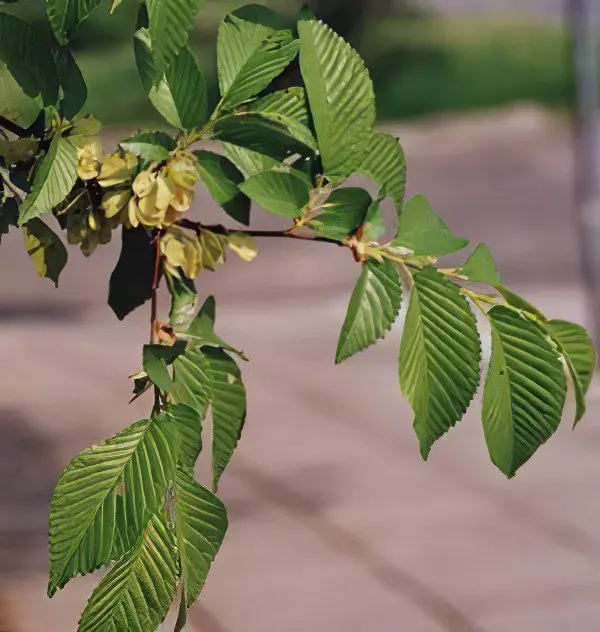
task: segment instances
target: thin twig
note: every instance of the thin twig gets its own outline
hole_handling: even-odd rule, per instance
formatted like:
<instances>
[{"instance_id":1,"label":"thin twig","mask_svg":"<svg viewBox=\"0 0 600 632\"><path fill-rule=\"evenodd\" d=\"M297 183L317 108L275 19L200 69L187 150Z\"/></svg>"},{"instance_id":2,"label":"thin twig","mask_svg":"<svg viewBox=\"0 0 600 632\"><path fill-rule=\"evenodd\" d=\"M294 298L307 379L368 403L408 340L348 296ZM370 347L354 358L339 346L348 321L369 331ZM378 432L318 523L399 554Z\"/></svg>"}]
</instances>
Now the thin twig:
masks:
<instances>
[{"instance_id":1,"label":"thin twig","mask_svg":"<svg viewBox=\"0 0 600 632\"><path fill-rule=\"evenodd\" d=\"M151 344L155 342L156 332L157 306L157 294L160 278L160 233L155 238L155 260L152 287L151 306L150 329L150 342Z\"/></svg>"},{"instance_id":2,"label":"thin twig","mask_svg":"<svg viewBox=\"0 0 600 632\"><path fill-rule=\"evenodd\" d=\"M151 307L150 326L150 344L156 343L157 302L157 296L160 279L160 233L155 236L155 258L154 271L152 285ZM158 414L161 410L161 404L160 389L154 384L154 397L153 414Z\"/></svg>"},{"instance_id":3,"label":"thin twig","mask_svg":"<svg viewBox=\"0 0 600 632\"><path fill-rule=\"evenodd\" d=\"M335 244L338 246L347 247L347 244L343 243L331 238L299 234L292 232L295 227L286 230L276 231L248 229L229 229L221 225L206 225L186 219L182 219L177 222L180 226L192 229L198 232L205 230L218 234L226 235L232 232L240 233L254 237L261 238L286 238Z\"/></svg>"}]
</instances>

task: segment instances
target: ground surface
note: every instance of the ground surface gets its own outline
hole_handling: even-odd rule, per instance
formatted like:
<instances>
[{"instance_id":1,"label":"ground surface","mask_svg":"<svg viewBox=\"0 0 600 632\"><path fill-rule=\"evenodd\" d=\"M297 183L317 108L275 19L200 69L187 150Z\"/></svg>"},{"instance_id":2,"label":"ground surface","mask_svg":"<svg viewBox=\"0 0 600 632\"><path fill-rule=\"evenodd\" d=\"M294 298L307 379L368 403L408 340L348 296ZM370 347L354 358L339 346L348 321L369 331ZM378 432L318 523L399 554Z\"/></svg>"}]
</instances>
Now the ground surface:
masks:
<instances>
[{"instance_id":1,"label":"ground surface","mask_svg":"<svg viewBox=\"0 0 600 632\"><path fill-rule=\"evenodd\" d=\"M590 412L575 434L568 419L555 438L509 483L492 467L487 457L476 404L456 430L434 448L429 464L420 461L409 410L399 392L396 379L397 329L383 344L340 367L332 366L336 340L356 270L346 251L322 244L263 242L261 257L251 266L236 262L202 280L202 291L218 295L218 332L252 357L245 370L250 412L240 450L224 479L221 493L230 511L230 530L199 607L192 610L190 632L552 632L590 632L600 629L600 458L600 399L593 391ZM90 263L74 252L59 292L35 277L15 235L1 245L0 345L3 369L0 402L0 499L0 569L13 614L8 632L72 632L94 578L79 578L51 601L45 599L47 504L55 478L78 450L115 432L148 411L149 401L129 408L127 374L139 368L139 348L147 336L147 309L120 324L103 305L106 280L117 252L107 247ZM571 164L567 127L527 109L516 113L398 129L408 155L411 192L424 191L457 233L491 244L508 281L551 315L587 322L582 290L579 282L576 232L570 200Z\"/></svg>"}]
</instances>

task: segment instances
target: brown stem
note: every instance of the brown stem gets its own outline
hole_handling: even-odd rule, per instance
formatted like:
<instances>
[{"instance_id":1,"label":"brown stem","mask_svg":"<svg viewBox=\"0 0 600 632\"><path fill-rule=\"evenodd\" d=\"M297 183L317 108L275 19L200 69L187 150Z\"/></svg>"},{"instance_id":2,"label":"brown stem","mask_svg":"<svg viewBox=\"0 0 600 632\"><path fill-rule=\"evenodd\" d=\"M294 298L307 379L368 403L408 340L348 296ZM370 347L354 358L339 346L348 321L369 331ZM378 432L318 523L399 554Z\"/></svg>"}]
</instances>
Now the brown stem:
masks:
<instances>
[{"instance_id":1,"label":"brown stem","mask_svg":"<svg viewBox=\"0 0 600 632\"><path fill-rule=\"evenodd\" d=\"M160 278L160 232L155 238L155 261L152 287L151 306L150 329L150 342L151 344L155 342L156 334L157 307L157 294Z\"/></svg>"},{"instance_id":2,"label":"brown stem","mask_svg":"<svg viewBox=\"0 0 600 632\"><path fill-rule=\"evenodd\" d=\"M27 130L16 124L11 121L3 116L0 116L0 126L9 131L21 137L26 135Z\"/></svg>"},{"instance_id":3,"label":"brown stem","mask_svg":"<svg viewBox=\"0 0 600 632\"><path fill-rule=\"evenodd\" d=\"M308 235L297 234L292 232L295 227L285 230L277 231L246 229L229 229L221 225L206 225L186 219L182 219L177 222L179 225L197 231L206 230L218 234L226 235L232 232L242 233L254 237L260 238L265 237L287 238L319 242L330 243L344 247L348 245L334 239L323 237Z\"/></svg>"}]
</instances>

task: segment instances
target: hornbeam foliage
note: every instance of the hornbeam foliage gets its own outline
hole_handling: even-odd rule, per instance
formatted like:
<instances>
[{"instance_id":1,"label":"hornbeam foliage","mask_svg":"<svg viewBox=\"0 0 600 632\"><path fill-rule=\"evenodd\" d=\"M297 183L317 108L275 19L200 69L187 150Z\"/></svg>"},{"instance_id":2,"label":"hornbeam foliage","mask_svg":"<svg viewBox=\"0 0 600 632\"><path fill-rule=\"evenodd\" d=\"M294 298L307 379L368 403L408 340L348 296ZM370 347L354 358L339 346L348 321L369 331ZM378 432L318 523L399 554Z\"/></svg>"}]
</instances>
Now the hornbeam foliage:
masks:
<instances>
[{"instance_id":1,"label":"hornbeam foliage","mask_svg":"<svg viewBox=\"0 0 600 632\"><path fill-rule=\"evenodd\" d=\"M357 277L333 358L337 364L378 342L405 313L399 356L399 387L414 411L414 430L424 460L439 439L460 422L481 387L481 420L491 462L510 478L556 430L562 418L569 383L574 393L574 423L582 419L596 360L593 344L582 326L548 317L504 285L489 247L479 243L458 267L442 267L439 257L465 249L469 241L454 234L421 194L406 201L406 161L398 139L375 130L375 99L370 74L356 50L306 10L300 17L282 16L262 6L250 5L226 15L218 31L217 56L219 99L213 104L196 60L187 43L201 0L143 0L131 37L141 85L166 125L162 130L138 131L109 150L103 146L100 123L84 109L88 89L68 44L74 32L103 3L98 0L46 0L49 29L42 29L0 11L0 233L21 232L34 269L57 285L68 256L60 232L87 257L119 233L122 249L109 283L108 304L119 320L149 302L152 340L140 350L140 371L133 376L133 400L150 392L148 416L74 458L57 483L50 511L50 597L78 575L105 570L79 621L78 632L157 631L173 605L178 611L175 632L185 628L188 608L198 599L227 531L227 512L216 492L242 435L247 412L246 392L240 368L247 356L215 333L215 298L199 299L195 279L222 266L233 253L249 263L257 256L256 237L314 240L346 248ZM195 192L202 185L237 226L207 225L192 211ZM249 229L251 203L289 223L284 231ZM213 473L205 487L195 479L195 464L202 450L208 451ZM163 286L172 298L168 319L157 314L157 294ZM355 172L371 182L371 190L346 184ZM381 207L387 202L397 212L393 227L387 224ZM483 362L481 327L491 343L491 355ZM211 427L212 445L202 445L202 430Z\"/></svg>"}]
</instances>

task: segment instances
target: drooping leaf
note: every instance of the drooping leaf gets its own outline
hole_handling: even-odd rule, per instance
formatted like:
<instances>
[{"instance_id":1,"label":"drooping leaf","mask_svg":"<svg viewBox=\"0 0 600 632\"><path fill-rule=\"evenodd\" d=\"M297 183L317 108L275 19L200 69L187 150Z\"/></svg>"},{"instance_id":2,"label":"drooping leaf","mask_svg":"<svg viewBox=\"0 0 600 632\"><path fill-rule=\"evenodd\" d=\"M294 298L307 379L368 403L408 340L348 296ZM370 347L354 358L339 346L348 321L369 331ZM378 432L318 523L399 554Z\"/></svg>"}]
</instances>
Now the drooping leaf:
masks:
<instances>
[{"instance_id":1,"label":"drooping leaf","mask_svg":"<svg viewBox=\"0 0 600 632\"><path fill-rule=\"evenodd\" d=\"M166 272L166 277L169 290L171 297L171 307L169 315L169 322L175 331L186 331L196 316L199 309L198 298L194 282L183 275L178 278Z\"/></svg>"},{"instance_id":2,"label":"drooping leaf","mask_svg":"<svg viewBox=\"0 0 600 632\"><path fill-rule=\"evenodd\" d=\"M237 168L227 157L209 151L201 150L195 152L198 161L197 166L201 179L214 199L225 211L231 218L243 224L248 225L250 220L250 199L241 192L239 186L244 180L243 174Z\"/></svg>"},{"instance_id":3,"label":"drooping leaf","mask_svg":"<svg viewBox=\"0 0 600 632\"><path fill-rule=\"evenodd\" d=\"M210 379L211 391L211 403L213 427L213 490L217 490L220 477L226 468L234 452L242 432L246 416L246 391L242 380L240 371L235 361L220 348L208 348L203 351L208 359L208 375Z\"/></svg>"},{"instance_id":4,"label":"drooping leaf","mask_svg":"<svg viewBox=\"0 0 600 632\"><path fill-rule=\"evenodd\" d=\"M82 74L70 50L65 47L61 47L55 53L55 61L62 93L61 104L61 110L63 117L70 119L80 112L87 100L88 93L86 84Z\"/></svg>"},{"instance_id":5,"label":"drooping leaf","mask_svg":"<svg viewBox=\"0 0 600 632\"><path fill-rule=\"evenodd\" d=\"M135 33L134 44L137 65L142 84L152 104L168 123L179 129L190 129L200 127L205 123L208 115L207 97L205 82L192 52L186 47L181 49L165 70L157 62L154 49L155 41L151 38L149 29L141 28Z\"/></svg>"},{"instance_id":6,"label":"drooping leaf","mask_svg":"<svg viewBox=\"0 0 600 632\"><path fill-rule=\"evenodd\" d=\"M154 632L166 617L176 592L178 570L177 565L177 551L173 531L165 511L161 509L150 518L133 549L119 559L93 592L79 622L78 632Z\"/></svg>"},{"instance_id":7,"label":"drooping leaf","mask_svg":"<svg viewBox=\"0 0 600 632\"><path fill-rule=\"evenodd\" d=\"M65 199L72 189L77 179L77 157L75 147L67 140L56 134L51 141L48 151L42 160L35 173L30 192L20 206L19 225L22 226L34 218L48 213Z\"/></svg>"},{"instance_id":8,"label":"drooping leaf","mask_svg":"<svg viewBox=\"0 0 600 632\"><path fill-rule=\"evenodd\" d=\"M150 237L143 227L133 229L122 228L122 246L120 256L115 268L110 278L108 304L121 321L128 314L151 298L153 289L154 268L156 260L156 249L153 245Z\"/></svg>"},{"instance_id":9,"label":"drooping leaf","mask_svg":"<svg viewBox=\"0 0 600 632\"><path fill-rule=\"evenodd\" d=\"M176 429L178 441L177 456L177 463L179 467L184 469L193 475L194 467L202 448L202 426L201 421L204 414L199 414L198 409L182 403L176 404L168 404L167 411L171 420Z\"/></svg>"},{"instance_id":10,"label":"drooping leaf","mask_svg":"<svg viewBox=\"0 0 600 632\"><path fill-rule=\"evenodd\" d=\"M24 239L27 252L31 258L39 275L51 279L58 288L59 277L67 262L68 256L66 248L60 238L43 221L38 218L34 218L28 222L23 228Z\"/></svg>"},{"instance_id":11,"label":"drooping leaf","mask_svg":"<svg viewBox=\"0 0 600 632\"><path fill-rule=\"evenodd\" d=\"M403 150L397 138L384 133L374 132L371 137L368 152L360 167L359 171L372 179L379 184L382 194L393 199L398 213L402 210L406 186L406 162Z\"/></svg>"},{"instance_id":12,"label":"drooping leaf","mask_svg":"<svg viewBox=\"0 0 600 632\"><path fill-rule=\"evenodd\" d=\"M546 328L557 343L565 358L574 386L576 401L576 408L575 425L580 421L586 410L585 394L589 388L596 365L596 351L593 343L585 329L577 324L562 320L551 320L544 324Z\"/></svg>"},{"instance_id":13,"label":"drooping leaf","mask_svg":"<svg viewBox=\"0 0 600 632\"><path fill-rule=\"evenodd\" d=\"M241 191L249 197L252 201L271 213L285 217L296 218L301 216L303 207L307 203L309 195L309 187L304 180L294 174L281 171L268 171L252 176L240 185Z\"/></svg>"},{"instance_id":14,"label":"drooping leaf","mask_svg":"<svg viewBox=\"0 0 600 632\"><path fill-rule=\"evenodd\" d=\"M480 343L475 318L466 300L457 286L432 267L426 267L413 275L414 283L405 323L400 350L399 375L402 391L415 413L414 428L420 443L421 454L426 460L434 442L444 434L460 420L467 409L479 385L480 373Z\"/></svg>"},{"instance_id":15,"label":"drooping leaf","mask_svg":"<svg viewBox=\"0 0 600 632\"><path fill-rule=\"evenodd\" d=\"M566 392L566 379L558 356L537 326L505 306L494 306L487 314L492 328L492 354L484 390L482 416L484 430L490 456L495 465L508 477L512 477L516 472L555 431L560 423Z\"/></svg>"},{"instance_id":16,"label":"drooping leaf","mask_svg":"<svg viewBox=\"0 0 600 632\"><path fill-rule=\"evenodd\" d=\"M48 592L50 597L74 576L91 572L113 560L116 551L125 552L127 542L132 542L141 532L145 523L163 499L169 478L174 470L173 439L172 425L165 414L135 423L103 444L91 447L83 452L70 463L57 484L52 502L50 520L50 577Z\"/></svg>"},{"instance_id":17,"label":"drooping leaf","mask_svg":"<svg viewBox=\"0 0 600 632\"><path fill-rule=\"evenodd\" d=\"M173 383L166 365L172 364L175 360L185 350L185 345L177 345L171 346L156 344L148 344L143 346L143 352L142 356L143 362L143 368L150 380L165 393L170 393L173 389Z\"/></svg>"},{"instance_id":18,"label":"drooping leaf","mask_svg":"<svg viewBox=\"0 0 600 632\"><path fill-rule=\"evenodd\" d=\"M182 580L182 598L187 609L195 602L202 590L211 566L219 550L227 530L228 522L226 510L221 501L212 493L197 483L187 471L178 469L175 491L175 519Z\"/></svg>"},{"instance_id":19,"label":"drooping leaf","mask_svg":"<svg viewBox=\"0 0 600 632\"><path fill-rule=\"evenodd\" d=\"M299 42L295 40L290 29L285 27L285 21L274 12L265 7L257 5L248 5L233 12L224 18L220 25L217 46L217 56L220 92L222 96L220 107L225 110L234 108L264 90L289 64L297 55L299 48Z\"/></svg>"},{"instance_id":20,"label":"drooping leaf","mask_svg":"<svg viewBox=\"0 0 600 632\"><path fill-rule=\"evenodd\" d=\"M489 248L486 244L480 243L475 248L471 255L459 271L463 275L470 281L480 283L485 283L493 287L502 286L502 281L495 264L494 258Z\"/></svg>"},{"instance_id":21,"label":"drooping leaf","mask_svg":"<svg viewBox=\"0 0 600 632\"><path fill-rule=\"evenodd\" d=\"M168 159L172 151L176 150L176 141L169 135L160 131L154 131L152 132L142 132L134 135L126 140L119 143L123 150L130 152L148 161L163 161Z\"/></svg>"},{"instance_id":22,"label":"drooping leaf","mask_svg":"<svg viewBox=\"0 0 600 632\"><path fill-rule=\"evenodd\" d=\"M411 199L404 207L399 218L398 231L391 245L404 247L412 251L415 256L439 256L451 253L464 248L469 242L452 234L441 218L437 216L423 196L419 195Z\"/></svg>"},{"instance_id":23,"label":"drooping leaf","mask_svg":"<svg viewBox=\"0 0 600 632\"><path fill-rule=\"evenodd\" d=\"M95 9L101 4L103 0L46 0L46 10L48 18L57 39L63 45L67 44L77 27L92 14Z\"/></svg>"},{"instance_id":24,"label":"drooping leaf","mask_svg":"<svg viewBox=\"0 0 600 632\"><path fill-rule=\"evenodd\" d=\"M180 338L189 342L191 347L199 348L206 347L219 347L235 354L245 360L247 359L243 353L230 345L216 334L214 330L216 317L216 303L213 296L209 296L205 301L195 318L187 330L179 335Z\"/></svg>"},{"instance_id":25,"label":"drooping leaf","mask_svg":"<svg viewBox=\"0 0 600 632\"><path fill-rule=\"evenodd\" d=\"M45 106L55 105L58 99L59 83L57 72L53 57L49 54L50 43L47 37L29 24L9 14L0 13L0 62L5 63L14 78L28 96L33 98L40 95Z\"/></svg>"},{"instance_id":26,"label":"drooping leaf","mask_svg":"<svg viewBox=\"0 0 600 632\"><path fill-rule=\"evenodd\" d=\"M153 50L160 68L165 69L169 68L188 41L189 33L193 26L198 11L203 0L146 0L149 24L149 30L153 43Z\"/></svg>"},{"instance_id":27,"label":"drooping leaf","mask_svg":"<svg viewBox=\"0 0 600 632\"><path fill-rule=\"evenodd\" d=\"M213 432L213 488L217 488L219 478L229 462L234 451L242 431L246 413L246 394L239 370L234 360L220 348L210 347L200 349L189 346L185 353L174 362L174 387L173 394L175 401L183 403L196 408L201 419L205 414L210 404L212 408Z\"/></svg>"},{"instance_id":28,"label":"drooping leaf","mask_svg":"<svg viewBox=\"0 0 600 632\"><path fill-rule=\"evenodd\" d=\"M399 312L402 295L402 291L397 271L392 263L387 261L381 263L371 260L363 265L362 272L353 291L338 342L335 360L337 364L372 345L379 339L383 338L391 328Z\"/></svg>"},{"instance_id":29,"label":"drooping leaf","mask_svg":"<svg viewBox=\"0 0 600 632\"><path fill-rule=\"evenodd\" d=\"M345 187L334 190L326 201L324 212L315 216L310 225L317 235L343 241L362 224L373 201L370 195L366 190L356 187Z\"/></svg>"},{"instance_id":30,"label":"drooping leaf","mask_svg":"<svg viewBox=\"0 0 600 632\"><path fill-rule=\"evenodd\" d=\"M24 128L28 128L37 118L42 108L40 103L32 97L27 95L22 88L9 71L6 65L0 61L0 93L3 97L0 101L0 116Z\"/></svg>"},{"instance_id":31,"label":"drooping leaf","mask_svg":"<svg viewBox=\"0 0 600 632\"><path fill-rule=\"evenodd\" d=\"M375 119L375 102L372 83L364 63L356 51L326 25L316 20L301 20L298 25L300 40L300 63L302 75L307 92L325 174L331 182L338 183L360 167L367 154Z\"/></svg>"}]
</instances>

